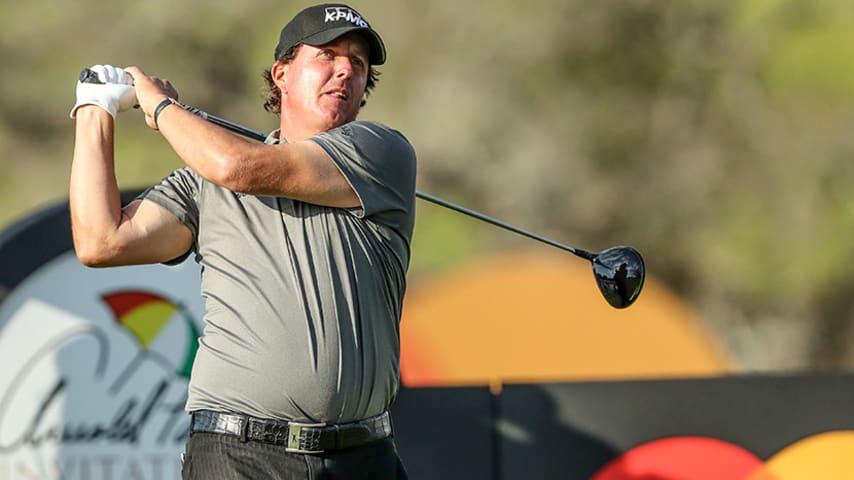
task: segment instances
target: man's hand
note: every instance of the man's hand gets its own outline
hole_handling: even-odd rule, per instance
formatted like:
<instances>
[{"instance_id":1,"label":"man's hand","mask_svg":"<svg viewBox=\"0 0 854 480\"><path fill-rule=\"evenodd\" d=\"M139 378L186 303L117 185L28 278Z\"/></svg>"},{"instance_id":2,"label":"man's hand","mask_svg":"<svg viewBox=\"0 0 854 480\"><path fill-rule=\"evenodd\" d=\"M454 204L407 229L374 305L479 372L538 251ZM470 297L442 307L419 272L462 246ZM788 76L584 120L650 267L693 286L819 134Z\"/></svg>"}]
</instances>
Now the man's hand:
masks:
<instances>
[{"instance_id":1,"label":"man's hand","mask_svg":"<svg viewBox=\"0 0 854 480\"><path fill-rule=\"evenodd\" d=\"M168 80L146 75L142 70L134 66L128 66L125 70L133 79L133 83L136 89L140 108L145 112L145 119L148 126L153 129L158 129L153 117L158 104L168 97L177 100L179 95L174 87Z\"/></svg>"},{"instance_id":2,"label":"man's hand","mask_svg":"<svg viewBox=\"0 0 854 480\"><path fill-rule=\"evenodd\" d=\"M84 105L96 105L107 111L114 119L118 112L127 110L137 105L137 99L132 77L119 68L108 65L95 65L82 71L76 87L76 102L70 113L72 119L76 118L77 109Z\"/></svg>"}]
</instances>

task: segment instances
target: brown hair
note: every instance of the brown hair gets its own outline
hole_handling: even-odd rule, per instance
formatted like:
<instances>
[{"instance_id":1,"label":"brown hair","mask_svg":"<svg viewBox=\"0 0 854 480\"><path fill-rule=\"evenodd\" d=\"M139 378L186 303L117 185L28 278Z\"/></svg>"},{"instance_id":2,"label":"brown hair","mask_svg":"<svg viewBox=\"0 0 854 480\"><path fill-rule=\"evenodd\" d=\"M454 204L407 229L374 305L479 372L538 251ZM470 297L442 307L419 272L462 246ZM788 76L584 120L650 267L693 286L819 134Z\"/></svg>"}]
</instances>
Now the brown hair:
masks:
<instances>
[{"instance_id":1,"label":"brown hair","mask_svg":"<svg viewBox=\"0 0 854 480\"><path fill-rule=\"evenodd\" d=\"M266 69L262 74L266 84L262 91L262 95L264 99L264 109L269 112L277 114L281 112L281 91L273 80L271 69ZM380 72L371 66L369 70L365 91L365 97L367 97L375 87L379 79ZM284 52L277 60L285 64L290 63L296 56L297 51L301 43ZM363 99L360 106L364 106L367 99Z\"/></svg>"}]
</instances>

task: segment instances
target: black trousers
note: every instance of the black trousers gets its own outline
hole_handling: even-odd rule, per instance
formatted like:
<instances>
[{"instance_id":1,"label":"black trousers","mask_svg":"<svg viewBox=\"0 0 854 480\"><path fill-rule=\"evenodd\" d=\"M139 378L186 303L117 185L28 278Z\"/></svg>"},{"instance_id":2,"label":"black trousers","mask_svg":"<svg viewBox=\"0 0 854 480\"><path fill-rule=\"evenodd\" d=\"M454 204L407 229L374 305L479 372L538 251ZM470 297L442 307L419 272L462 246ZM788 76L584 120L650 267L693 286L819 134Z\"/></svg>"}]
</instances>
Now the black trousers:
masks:
<instances>
[{"instance_id":1,"label":"black trousers","mask_svg":"<svg viewBox=\"0 0 854 480\"><path fill-rule=\"evenodd\" d=\"M212 433L193 433L188 440L182 466L182 480L346 480L353 479L376 480L407 480L407 476L391 437L379 440L354 448L315 454L301 454L285 452L284 447L255 442L243 442L237 437Z\"/></svg>"}]
</instances>

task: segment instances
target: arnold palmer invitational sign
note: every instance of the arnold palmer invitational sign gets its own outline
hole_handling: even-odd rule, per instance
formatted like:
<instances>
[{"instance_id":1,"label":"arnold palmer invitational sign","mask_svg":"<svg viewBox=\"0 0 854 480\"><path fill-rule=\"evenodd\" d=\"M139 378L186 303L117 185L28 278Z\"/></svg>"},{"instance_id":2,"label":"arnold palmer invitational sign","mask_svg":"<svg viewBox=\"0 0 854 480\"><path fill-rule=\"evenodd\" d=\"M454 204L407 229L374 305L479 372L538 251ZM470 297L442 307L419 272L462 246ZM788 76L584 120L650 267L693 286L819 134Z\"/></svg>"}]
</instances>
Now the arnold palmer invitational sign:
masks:
<instances>
[{"instance_id":1,"label":"arnold palmer invitational sign","mask_svg":"<svg viewBox=\"0 0 854 480\"><path fill-rule=\"evenodd\" d=\"M202 325L203 302L199 294L199 268L191 259L174 268L160 265L90 270L79 263L72 251L66 204L45 210L0 234L0 452L0 480L24 479L31 480L170 480L180 478L180 456L187 436L188 418L184 411L188 378Z\"/></svg>"}]
</instances>

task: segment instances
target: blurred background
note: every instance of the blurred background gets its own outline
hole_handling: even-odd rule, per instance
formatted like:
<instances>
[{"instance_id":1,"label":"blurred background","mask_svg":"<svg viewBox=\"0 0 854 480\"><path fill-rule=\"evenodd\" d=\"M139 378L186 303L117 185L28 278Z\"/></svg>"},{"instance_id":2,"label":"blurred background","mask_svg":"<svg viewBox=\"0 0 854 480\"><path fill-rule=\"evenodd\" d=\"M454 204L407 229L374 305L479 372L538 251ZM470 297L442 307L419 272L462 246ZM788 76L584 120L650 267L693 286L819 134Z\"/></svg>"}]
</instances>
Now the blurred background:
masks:
<instances>
[{"instance_id":1,"label":"blurred background","mask_svg":"<svg viewBox=\"0 0 854 480\"><path fill-rule=\"evenodd\" d=\"M352 3L383 35L390 57L360 118L380 121L402 131L416 147L419 159L418 188L575 246L595 251L617 244L631 244L644 254L651 283L670 292L692 312L724 352L730 369L741 372L849 369L854 365L854 244L854 134L854 3L842 0L552 0L504 1L432 0L428 2L377 0ZM75 124L68 117L79 69L93 64L138 65L148 73L172 80L185 103L265 132L277 126L276 117L263 111L260 90L281 26L308 3L259 0L221 2L148 0L136 2L82 0L67 4L33 0L4 3L0 26L0 230L40 208L66 199ZM532 242L420 201L409 279L412 289L483 257L534 248ZM158 133L146 129L140 111L120 115L117 133L117 175L122 189L146 187L182 164ZM561 302L572 304L579 293L550 284Z\"/></svg>"}]
</instances>

